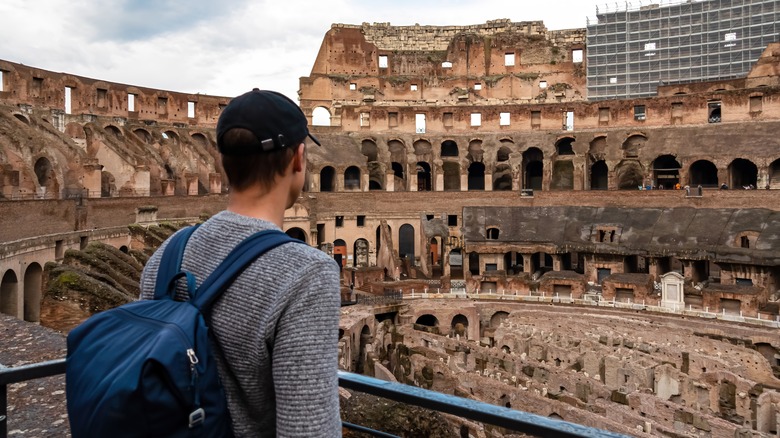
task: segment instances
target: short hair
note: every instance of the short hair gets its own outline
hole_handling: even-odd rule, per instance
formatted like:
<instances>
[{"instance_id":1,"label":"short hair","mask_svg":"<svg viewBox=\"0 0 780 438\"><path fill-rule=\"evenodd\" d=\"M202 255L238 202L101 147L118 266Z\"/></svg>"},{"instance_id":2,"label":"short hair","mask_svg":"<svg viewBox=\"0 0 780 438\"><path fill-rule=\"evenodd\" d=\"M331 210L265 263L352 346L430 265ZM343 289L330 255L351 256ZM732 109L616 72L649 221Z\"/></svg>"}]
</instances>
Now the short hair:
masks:
<instances>
[{"instance_id":1,"label":"short hair","mask_svg":"<svg viewBox=\"0 0 780 438\"><path fill-rule=\"evenodd\" d=\"M262 153L262 145L252 132L243 128L235 128L226 132L223 137L223 143L229 148L244 149L255 149L257 153L234 155L228 155L222 154L222 165L232 190L243 191L255 185L260 185L263 189L268 190L272 187L277 175L282 176L290 163L299 145L304 142L303 138L291 143L290 146Z\"/></svg>"}]
</instances>

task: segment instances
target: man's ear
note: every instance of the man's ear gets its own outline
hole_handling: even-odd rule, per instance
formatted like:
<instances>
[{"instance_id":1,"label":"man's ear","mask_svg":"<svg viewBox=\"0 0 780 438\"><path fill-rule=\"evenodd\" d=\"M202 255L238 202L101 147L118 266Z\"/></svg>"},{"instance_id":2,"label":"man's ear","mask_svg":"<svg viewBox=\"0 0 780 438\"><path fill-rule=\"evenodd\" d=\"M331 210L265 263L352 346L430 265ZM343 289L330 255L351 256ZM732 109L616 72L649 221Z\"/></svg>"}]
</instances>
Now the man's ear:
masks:
<instances>
[{"instance_id":1,"label":"man's ear","mask_svg":"<svg viewBox=\"0 0 780 438\"><path fill-rule=\"evenodd\" d=\"M305 144L301 143L296 150L292 160L293 168L293 172L300 172L304 170L305 162L306 158L305 153Z\"/></svg>"}]
</instances>

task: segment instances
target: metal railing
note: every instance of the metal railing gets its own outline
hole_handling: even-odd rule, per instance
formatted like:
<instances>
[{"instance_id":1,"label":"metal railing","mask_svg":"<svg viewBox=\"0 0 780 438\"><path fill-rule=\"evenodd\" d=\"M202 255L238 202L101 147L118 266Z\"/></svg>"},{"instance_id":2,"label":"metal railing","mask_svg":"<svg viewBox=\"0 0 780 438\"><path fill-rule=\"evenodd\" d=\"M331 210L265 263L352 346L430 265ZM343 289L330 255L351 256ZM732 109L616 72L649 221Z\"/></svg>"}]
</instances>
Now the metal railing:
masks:
<instances>
[{"instance_id":1,"label":"metal railing","mask_svg":"<svg viewBox=\"0 0 780 438\"><path fill-rule=\"evenodd\" d=\"M338 378L341 387L403 403L424 408L515 431L541 437L586 437L627 438L627 436L616 433L549 418L469 399L441 393L395 382L391 382L347 372L339 371ZM7 438L8 432L7 391L10 384L63 374L66 368L66 359L58 359L50 361L9 368L0 368L0 438ZM343 427L381 437L397 437L391 434L343 421Z\"/></svg>"}]
</instances>

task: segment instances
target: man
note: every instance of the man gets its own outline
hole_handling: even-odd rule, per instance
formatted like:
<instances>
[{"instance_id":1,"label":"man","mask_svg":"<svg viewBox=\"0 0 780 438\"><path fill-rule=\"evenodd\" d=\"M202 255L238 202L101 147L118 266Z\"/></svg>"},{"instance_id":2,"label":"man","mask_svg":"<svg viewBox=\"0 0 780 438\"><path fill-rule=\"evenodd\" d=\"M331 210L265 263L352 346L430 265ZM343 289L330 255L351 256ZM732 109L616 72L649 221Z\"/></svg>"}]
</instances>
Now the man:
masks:
<instances>
[{"instance_id":1,"label":"man","mask_svg":"<svg viewBox=\"0 0 780 438\"><path fill-rule=\"evenodd\" d=\"M214 304L209 323L217 341L218 370L226 395L234 433L238 436L305 436L332 437L341 435L337 374L337 345L340 298L338 266L329 256L307 245L289 243L271 250L248 267ZM200 284L239 242L257 231L282 228L285 209L290 208L301 193L306 173L306 139L319 143L308 131L306 117L295 103L279 93L255 89L232 100L222 113L217 123L217 145L230 187L228 207L199 226L190 238L184 254L182 269L192 272ZM142 298L151 298L164 244L147 262L141 281ZM186 293L181 285L176 296L186 300Z\"/></svg>"}]
</instances>

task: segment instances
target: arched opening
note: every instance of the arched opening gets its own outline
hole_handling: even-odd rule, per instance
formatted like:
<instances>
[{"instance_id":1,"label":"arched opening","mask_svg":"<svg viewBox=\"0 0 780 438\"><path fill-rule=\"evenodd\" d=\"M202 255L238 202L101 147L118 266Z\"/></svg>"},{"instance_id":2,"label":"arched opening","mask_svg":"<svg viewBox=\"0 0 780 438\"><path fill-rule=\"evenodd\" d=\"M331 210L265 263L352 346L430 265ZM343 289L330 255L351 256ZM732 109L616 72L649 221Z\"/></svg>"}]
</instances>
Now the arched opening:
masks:
<instances>
[{"instance_id":1,"label":"arched opening","mask_svg":"<svg viewBox=\"0 0 780 438\"><path fill-rule=\"evenodd\" d=\"M469 272L473 275L480 275L480 258L479 253L475 252L471 252L469 255Z\"/></svg>"},{"instance_id":2,"label":"arched opening","mask_svg":"<svg viewBox=\"0 0 780 438\"><path fill-rule=\"evenodd\" d=\"M103 170L101 173L101 197L111 197L116 195L117 191L115 180L114 176L110 172Z\"/></svg>"},{"instance_id":3,"label":"arched opening","mask_svg":"<svg viewBox=\"0 0 780 438\"><path fill-rule=\"evenodd\" d=\"M369 242L365 239L361 238L356 240L353 246L354 262L355 267L369 267Z\"/></svg>"},{"instance_id":4,"label":"arched opening","mask_svg":"<svg viewBox=\"0 0 780 438\"><path fill-rule=\"evenodd\" d=\"M413 266L415 265L415 231L413 226L409 224L403 224L399 229L399 257L402 259L408 260L409 264Z\"/></svg>"},{"instance_id":5,"label":"arched opening","mask_svg":"<svg viewBox=\"0 0 780 438\"><path fill-rule=\"evenodd\" d=\"M199 133L195 133L191 135L193 142L194 143L202 147L206 148L211 145L210 144L209 140L203 134Z\"/></svg>"},{"instance_id":6,"label":"arched opening","mask_svg":"<svg viewBox=\"0 0 780 438\"><path fill-rule=\"evenodd\" d=\"M537 275L540 275L552 270L553 268L553 261L551 255L543 252L538 252L533 254L531 259L532 265L534 269L534 277L538 278Z\"/></svg>"},{"instance_id":7,"label":"arched opening","mask_svg":"<svg viewBox=\"0 0 780 438\"><path fill-rule=\"evenodd\" d=\"M446 162L442 164L442 168L444 175L444 191L460 191L460 185L461 181L460 174L460 167L459 163L455 162Z\"/></svg>"},{"instance_id":8,"label":"arched opening","mask_svg":"<svg viewBox=\"0 0 780 438\"><path fill-rule=\"evenodd\" d=\"M674 156L670 155L663 155L656 158L653 163L653 179L656 186L662 189L670 189L675 187L680 182L679 177L679 170L681 166Z\"/></svg>"},{"instance_id":9,"label":"arched opening","mask_svg":"<svg viewBox=\"0 0 780 438\"><path fill-rule=\"evenodd\" d=\"M769 188L776 189L780 188L780 158L771 163L769 170Z\"/></svg>"},{"instance_id":10,"label":"arched opening","mask_svg":"<svg viewBox=\"0 0 780 438\"><path fill-rule=\"evenodd\" d=\"M18 280L14 271L9 269L4 274L0 283L0 313L14 316L15 318L17 316Z\"/></svg>"},{"instance_id":11,"label":"arched opening","mask_svg":"<svg viewBox=\"0 0 780 438\"><path fill-rule=\"evenodd\" d=\"M40 313L42 293L41 287L42 285L42 268L40 264L36 263L31 263L26 269L24 277L24 320L30 322L40 322Z\"/></svg>"},{"instance_id":12,"label":"arched opening","mask_svg":"<svg viewBox=\"0 0 780 438\"><path fill-rule=\"evenodd\" d=\"M622 145L623 152L624 154L624 158L637 158L642 148L646 142L647 138L641 135L636 134L630 136L626 139Z\"/></svg>"},{"instance_id":13,"label":"arched opening","mask_svg":"<svg viewBox=\"0 0 780 438\"><path fill-rule=\"evenodd\" d=\"M569 155L575 155L573 150L572 143L576 140L570 137L566 137L561 139L557 141L555 146L558 156Z\"/></svg>"},{"instance_id":14,"label":"arched opening","mask_svg":"<svg viewBox=\"0 0 780 438\"><path fill-rule=\"evenodd\" d=\"M162 134L162 138L169 141L175 145L179 143L179 137L177 133L173 131L164 131Z\"/></svg>"},{"instance_id":15,"label":"arched opening","mask_svg":"<svg viewBox=\"0 0 780 438\"><path fill-rule=\"evenodd\" d=\"M451 140L445 140L441 145L441 157L459 157L459 152L458 148L457 143Z\"/></svg>"},{"instance_id":16,"label":"arched opening","mask_svg":"<svg viewBox=\"0 0 780 438\"><path fill-rule=\"evenodd\" d=\"M501 146L498 151L496 157L496 162L499 163L508 161L510 157L511 151L510 147L505 146Z\"/></svg>"},{"instance_id":17,"label":"arched opening","mask_svg":"<svg viewBox=\"0 0 780 438\"><path fill-rule=\"evenodd\" d=\"M335 187L335 172L334 168L330 166L326 166L320 170L320 192L333 192Z\"/></svg>"},{"instance_id":18,"label":"arched opening","mask_svg":"<svg viewBox=\"0 0 780 438\"><path fill-rule=\"evenodd\" d=\"M746 159L739 158L732 161L728 167L728 173L731 184L731 188L736 189L745 188L743 189L756 188L758 171L756 165L752 162Z\"/></svg>"},{"instance_id":19,"label":"arched opening","mask_svg":"<svg viewBox=\"0 0 780 438\"><path fill-rule=\"evenodd\" d=\"M700 160L691 164L689 171L689 185L692 187L696 187L700 185L703 187L713 188L717 188L719 184L718 179L717 167L711 162L707 160Z\"/></svg>"},{"instance_id":20,"label":"arched opening","mask_svg":"<svg viewBox=\"0 0 780 438\"><path fill-rule=\"evenodd\" d=\"M493 173L493 191L512 191L512 173L510 165L506 164L498 164Z\"/></svg>"},{"instance_id":21,"label":"arched opening","mask_svg":"<svg viewBox=\"0 0 780 438\"><path fill-rule=\"evenodd\" d=\"M419 316L415 322L415 324L430 327L438 327L439 323L438 319L432 314L425 314L420 316Z\"/></svg>"},{"instance_id":22,"label":"arched opening","mask_svg":"<svg viewBox=\"0 0 780 438\"><path fill-rule=\"evenodd\" d=\"M568 160L557 160L553 166L553 172L551 184L551 189L562 190L572 190L574 187L574 166L572 161Z\"/></svg>"},{"instance_id":23,"label":"arched opening","mask_svg":"<svg viewBox=\"0 0 780 438\"><path fill-rule=\"evenodd\" d=\"M15 115L14 113L14 117L23 123L29 125L30 122L29 121L24 115L16 113Z\"/></svg>"},{"instance_id":24,"label":"arched opening","mask_svg":"<svg viewBox=\"0 0 780 438\"><path fill-rule=\"evenodd\" d=\"M144 129L140 128L138 128L133 131L134 135L141 141L146 144L151 144L153 139L150 133Z\"/></svg>"},{"instance_id":25,"label":"arched opening","mask_svg":"<svg viewBox=\"0 0 780 438\"><path fill-rule=\"evenodd\" d=\"M468 191L475 191L484 190L485 172L485 167L483 163L479 162L472 162L468 169Z\"/></svg>"},{"instance_id":26,"label":"arched opening","mask_svg":"<svg viewBox=\"0 0 780 438\"><path fill-rule=\"evenodd\" d=\"M418 162L416 166L417 178L417 191L432 191L432 182L431 169L430 165L426 162Z\"/></svg>"},{"instance_id":27,"label":"arched opening","mask_svg":"<svg viewBox=\"0 0 780 438\"><path fill-rule=\"evenodd\" d=\"M510 251L504 254L504 269L508 275L516 275L523 272L523 259L522 255L514 251Z\"/></svg>"},{"instance_id":28,"label":"arched opening","mask_svg":"<svg viewBox=\"0 0 780 438\"><path fill-rule=\"evenodd\" d=\"M55 197L59 191L56 176L51 163L47 157L41 157L34 163L34 170L39 188L39 197L43 198L50 197L48 198Z\"/></svg>"},{"instance_id":29,"label":"arched opening","mask_svg":"<svg viewBox=\"0 0 780 438\"><path fill-rule=\"evenodd\" d=\"M298 227L295 227L288 229L285 233L289 236L295 239L297 239L301 241L306 242L308 241L307 236L304 230Z\"/></svg>"},{"instance_id":30,"label":"arched opening","mask_svg":"<svg viewBox=\"0 0 780 438\"><path fill-rule=\"evenodd\" d=\"M372 140L367 139L362 141L361 148L361 153L366 156L367 162L371 162L378 161L378 149L376 143Z\"/></svg>"},{"instance_id":31,"label":"arched opening","mask_svg":"<svg viewBox=\"0 0 780 438\"><path fill-rule=\"evenodd\" d=\"M608 190L608 166L604 160L599 160L591 165L590 178L590 190Z\"/></svg>"},{"instance_id":32,"label":"arched opening","mask_svg":"<svg viewBox=\"0 0 780 438\"><path fill-rule=\"evenodd\" d=\"M499 239L500 231L500 229L496 227L488 227L486 231L486 238L489 240L495 240Z\"/></svg>"},{"instance_id":33,"label":"arched opening","mask_svg":"<svg viewBox=\"0 0 780 438\"><path fill-rule=\"evenodd\" d=\"M393 171L394 179L394 183L395 191L406 191L406 181L404 175L404 170L403 165L397 162L392 162L391 167Z\"/></svg>"},{"instance_id":34,"label":"arched opening","mask_svg":"<svg viewBox=\"0 0 780 438\"><path fill-rule=\"evenodd\" d=\"M122 135L121 131L118 127L111 125L107 125L104 129L104 131L108 136L109 137L117 139L121 139Z\"/></svg>"},{"instance_id":35,"label":"arched opening","mask_svg":"<svg viewBox=\"0 0 780 438\"><path fill-rule=\"evenodd\" d=\"M509 313L504 311L496 311L491 317L489 325L490 328L497 328L509 317Z\"/></svg>"},{"instance_id":36,"label":"arched opening","mask_svg":"<svg viewBox=\"0 0 780 438\"><path fill-rule=\"evenodd\" d=\"M634 160L620 162L616 169L616 176L618 180L618 188L621 190L637 190L639 186L642 186L644 181L644 172L639 162Z\"/></svg>"},{"instance_id":37,"label":"arched opening","mask_svg":"<svg viewBox=\"0 0 780 438\"><path fill-rule=\"evenodd\" d=\"M469 322L467 317L461 314L458 314L453 317L451 324L451 334L454 335L467 338Z\"/></svg>"},{"instance_id":38,"label":"arched opening","mask_svg":"<svg viewBox=\"0 0 780 438\"><path fill-rule=\"evenodd\" d=\"M473 140L469 143L468 150L467 159L471 162L483 162L483 155L484 153L482 149L482 140Z\"/></svg>"},{"instance_id":39,"label":"arched opening","mask_svg":"<svg viewBox=\"0 0 780 438\"><path fill-rule=\"evenodd\" d=\"M333 256L336 261L340 267L344 267L347 263L347 249L346 242L341 239L336 239L334 242L333 252Z\"/></svg>"},{"instance_id":40,"label":"arched opening","mask_svg":"<svg viewBox=\"0 0 780 438\"><path fill-rule=\"evenodd\" d=\"M432 145L426 140L421 139L414 142L413 145L414 152L416 156L418 161L429 161L433 159L432 149Z\"/></svg>"},{"instance_id":41,"label":"arched opening","mask_svg":"<svg viewBox=\"0 0 780 438\"><path fill-rule=\"evenodd\" d=\"M355 166L350 166L345 170L344 175L344 190L351 191L360 190L361 173L359 168Z\"/></svg>"},{"instance_id":42,"label":"arched opening","mask_svg":"<svg viewBox=\"0 0 780 438\"><path fill-rule=\"evenodd\" d=\"M315 107L312 112L312 126L331 126L331 115L329 110L325 107Z\"/></svg>"},{"instance_id":43,"label":"arched opening","mask_svg":"<svg viewBox=\"0 0 780 438\"><path fill-rule=\"evenodd\" d=\"M537 148L530 148L523 153L523 164L522 162L524 176L523 181L523 189L541 190L543 182L543 152Z\"/></svg>"}]
</instances>

